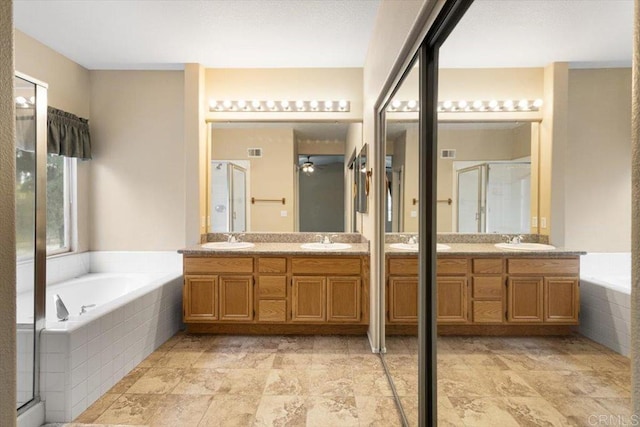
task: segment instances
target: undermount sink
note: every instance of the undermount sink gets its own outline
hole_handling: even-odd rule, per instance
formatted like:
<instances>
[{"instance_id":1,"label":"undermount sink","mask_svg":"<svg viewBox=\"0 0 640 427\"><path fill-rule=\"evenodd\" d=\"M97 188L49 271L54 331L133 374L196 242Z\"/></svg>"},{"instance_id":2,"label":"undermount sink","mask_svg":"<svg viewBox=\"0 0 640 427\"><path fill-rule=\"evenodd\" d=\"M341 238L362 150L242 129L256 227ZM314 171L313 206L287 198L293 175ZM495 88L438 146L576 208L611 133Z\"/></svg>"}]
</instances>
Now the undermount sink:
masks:
<instances>
[{"instance_id":1,"label":"undermount sink","mask_svg":"<svg viewBox=\"0 0 640 427\"><path fill-rule=\"evenodd\" d=\"M535 243L498 243L494 246L501 249L511 250L528 251L545 251L557 249L554 246L545 244Z\"/></svg>"},{"instance_id":2,"label":"undermount sink","mask_svg":"<svg viewBox=\"0 0 640 427\"><path fill-rule=\"evenodd\" d=\"M392 243L389 247L396 249L409 250L416 251L419 249L419 245L416 243ZM438 243L436 246L436 251L442 250L446 250L451 249L451 247L447 245Z\"/></svg>"},{"instance_id":3,"label":"undermount sink","mask_svg":"<svg viewBox=\"0 0 640 427\"><path fill-rule=\"evenodd\" d=\"M210 242L200 245L204 248L209 249L244 249L256 246L250 242L228 242L224 241L222 242Z\"/></svg>"},{"instance_id":4,"label":"undermount sink","mask_svg":"<svg viewBox=\"0 0 640 427\"><path fill-rule=\"evenodd\" d=\"M352 247L350 244L344 243L319 243L306 243L301 245L301 249L305 249L323 251L339 250L348 249Z\"/></svg>"}]
</instances>

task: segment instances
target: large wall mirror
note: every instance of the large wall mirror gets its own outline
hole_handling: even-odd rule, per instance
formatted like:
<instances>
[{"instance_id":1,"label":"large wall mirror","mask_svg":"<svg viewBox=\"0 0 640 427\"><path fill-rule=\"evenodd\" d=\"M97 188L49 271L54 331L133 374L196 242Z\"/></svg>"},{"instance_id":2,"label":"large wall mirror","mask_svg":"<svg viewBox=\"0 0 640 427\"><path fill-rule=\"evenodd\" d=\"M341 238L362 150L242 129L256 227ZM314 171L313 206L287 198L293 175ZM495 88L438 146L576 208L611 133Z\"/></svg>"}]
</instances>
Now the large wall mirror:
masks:
<instances>
[{"instance_id":1,"label":"large wall mirror","mask_svg":"<svg viewBox=\"0 0 640 427\"><path fill-rule=\"evenodd\" d=\"M358 197L357 172L361 169L354 164L362 158L353 154L361 151L362 127L360 123L335 122L215 122L210 124L211 140L211 160L209 190L209 232L354 232L356 225L356 208L367 201Z\"/></svg>"},{"instance_id":2,"label":"large wall mirror","mask_svg":"<svg viewBox=\"0 0 640 427\"><path fill-rule=\"evenodd\" d=\"M437 173L438 193L437 232L456 233L488 233L517 234L537 233L536 219L538 206L537 162L532 154L537 152L538 138L538 123L514 121L479 121L475 122L438 122L438 166ZM418 119L403 118L407 113L387 112L386 152L387 212L385 219L385 231L391 232L418 233Z\"/></svg>"}]
</instances>

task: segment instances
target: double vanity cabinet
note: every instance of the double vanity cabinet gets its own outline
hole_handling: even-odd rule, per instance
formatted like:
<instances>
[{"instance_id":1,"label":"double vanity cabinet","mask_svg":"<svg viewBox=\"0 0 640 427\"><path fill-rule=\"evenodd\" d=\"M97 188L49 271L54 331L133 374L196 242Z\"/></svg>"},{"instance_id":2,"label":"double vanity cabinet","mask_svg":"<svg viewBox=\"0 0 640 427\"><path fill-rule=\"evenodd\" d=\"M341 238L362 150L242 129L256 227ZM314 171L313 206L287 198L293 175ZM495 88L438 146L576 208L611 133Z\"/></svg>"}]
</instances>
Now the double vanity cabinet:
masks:
<instances>
[{"instance_id":1,"label":"double vanity cabinet","mask_svg":"<svg viewBox=\"0 0 640 427\"><path fill-rule=\"evenodd\" d=\"M487 245L482 245L485 251L457 251L453 253L439 253L437 259L437 314L438 332L442 334L511 334L526 333L551 334L567 332L571 325L577 325L579 313L579 255L569 252L546 252L541 254L504 252L493 250ZM417 324L418 277L418 260L416 255L391 251L387 253L386 302L386 319L388 330L404 334Z\"/></svg>"},{"instance_id":2,"label":"double vanity cabinet","mask_svg":"<svg viewBox=\"0 0 640 427\"><path fill-rule=\"evenodd\" d=\"M298 250L296 244L256 244L255 249L222 251L184 251L184 284L183 307L184 320L190 332L267 333L366 333L369 321L369 267L368 244L354 244L354 249L336 254L320 252L315 253Z\"/></svg>"}]
</instances>

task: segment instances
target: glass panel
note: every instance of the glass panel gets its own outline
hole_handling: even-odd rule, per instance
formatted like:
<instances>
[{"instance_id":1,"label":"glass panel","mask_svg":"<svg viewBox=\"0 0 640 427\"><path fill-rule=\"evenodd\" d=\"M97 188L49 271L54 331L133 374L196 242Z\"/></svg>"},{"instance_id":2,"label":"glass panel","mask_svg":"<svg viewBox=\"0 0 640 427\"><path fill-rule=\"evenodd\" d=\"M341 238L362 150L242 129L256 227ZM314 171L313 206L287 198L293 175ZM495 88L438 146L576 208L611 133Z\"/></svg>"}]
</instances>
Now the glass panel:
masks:
<instances>
[{"instance_id":1,"label":"glass panel","mask_svg":"<svg viewBox=\"0 0 640 427\"><path fill-rule=\"evenodd\" d=\"M528 233L530 228L529 221L530 209L531 163L494 163L488 165L486 219L487 232L509 234Z\"/></svg>"},{"instance_id":2,"label":"glass panel","mask_svg":"<svg viewBox=\"0 0 640 427\"><path fill-rule=\"evenodd\" d=\"M17 353L17 407L19 408L34 398L34 333L35 329L34 304L35 277L34 272L35 246L35 211L36 157L35 85L19 78L14 78L14 89L16 104L16 238L17 273L16 279L17 289L16 337Z\"/></svg>"},{"instance_id":3,"label":"glass panel","mask_svg":"<svg viewBox=\"0 0 640 427\"><path fill-rule=\"evenodd\" d=\"M229 231L229 213L230 209L229 202L229 185L228 162L213 161L211 165L211 181L210 185L211 191L211 232L225 232Z\"/></svg>"},{"instance_id":4,"label":"glass panel","mask_svg":"<svg viewBox=\"0 0 640 427\"><path fill-rule=\"evenodd\" d=\"M233 208L232 217L232 231L237 232L242 232L246 231L246 174L245 170L233 165L232 174L232 204Z\"/></svg>"},{"instance_id":5,"label":"glass panel","mask_svg":"<svg viewBox=\"0 0 640 427\"><path fill-rule=\"evenodd\" d=\"M51 155L47 155L47 162L47 253L61 252L69 248L69 244L68 231L69 227L68 202L68 161L63 156Z\"/></svg>"},{"instance_id":6,"label":"glass panel","mask_svg":"<svg viewBox=\"0 0 640 427\"><path fill-rule=\"evenodd\" d=\"M480 231L480 207L481 189L480 185L481 173L480 167L459 171L458 176L458 231L464 233L474 233Z\"/></svg>"}]
</instances>

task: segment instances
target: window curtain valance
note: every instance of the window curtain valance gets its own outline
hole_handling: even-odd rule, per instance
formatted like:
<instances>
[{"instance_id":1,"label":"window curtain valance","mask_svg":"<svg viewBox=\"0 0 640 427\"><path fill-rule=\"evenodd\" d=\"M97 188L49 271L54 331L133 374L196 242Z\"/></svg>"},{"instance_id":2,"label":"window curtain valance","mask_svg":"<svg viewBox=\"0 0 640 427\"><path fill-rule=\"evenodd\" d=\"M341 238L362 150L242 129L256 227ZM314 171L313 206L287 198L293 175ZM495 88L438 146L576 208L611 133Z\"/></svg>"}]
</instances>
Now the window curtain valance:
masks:
<instances>
[{"instance_id":1,"label":"window curtain valance","mask_svg":"<svg viewBox=\"0 0 640 427\"><path fill-rule=\"evenodd\" d=\"M48 140L48 153L83 159L91 159L91 144L88 120L79 117L75 115L52 107L48 107L47 116Z\"/></svg>"}]
</instances>

